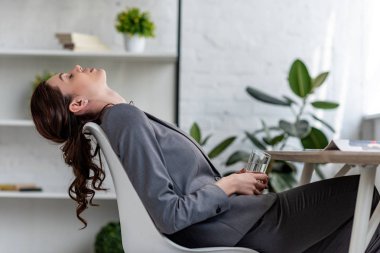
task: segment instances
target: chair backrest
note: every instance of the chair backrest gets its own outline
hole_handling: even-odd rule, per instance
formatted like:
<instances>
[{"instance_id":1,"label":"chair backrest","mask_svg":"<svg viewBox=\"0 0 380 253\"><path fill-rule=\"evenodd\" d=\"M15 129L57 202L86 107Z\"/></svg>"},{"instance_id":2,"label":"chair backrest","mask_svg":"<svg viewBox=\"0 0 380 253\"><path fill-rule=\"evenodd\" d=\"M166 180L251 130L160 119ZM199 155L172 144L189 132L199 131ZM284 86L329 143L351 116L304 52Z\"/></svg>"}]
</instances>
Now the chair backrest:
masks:
<instances>
[{"instance_id":1,"label":"chair backrest","mask_svg":"<svg viewBox=\"0 0 380 253\"><path fill-rule=\"evenodd\" d=\"M99 125L91 122L85 125L83 131L92 135L96 140L99 145L111 173L116 193L120 222L121 226L123 247L126 253L133 252L163 252L167 253L182 252L249 252L253 253L257 252L252 250L240 248L228 248L222 247L195 249L189 249L176 244L169 240L158 231L134 189L119 159L113 150L105 134Z\"/></svg>"}]
</instances>

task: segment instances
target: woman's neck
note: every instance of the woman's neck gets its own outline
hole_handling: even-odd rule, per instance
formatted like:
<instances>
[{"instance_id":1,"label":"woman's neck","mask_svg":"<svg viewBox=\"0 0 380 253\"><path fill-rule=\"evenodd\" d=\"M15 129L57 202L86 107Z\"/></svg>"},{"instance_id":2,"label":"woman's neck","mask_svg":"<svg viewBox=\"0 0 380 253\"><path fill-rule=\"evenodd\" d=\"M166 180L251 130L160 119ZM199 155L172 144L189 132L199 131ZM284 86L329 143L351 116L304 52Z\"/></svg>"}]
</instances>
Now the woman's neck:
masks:
<instances>
[{"instance_id":1,"label":"woman's neck","mask_svg":"<svg viewBox=\"0 0 380 253\"><path fill-rule=\"evenodd\" d=\"M107 88L103 94L102 92L102 96L90 100L90 103L92 103L92 106L90 107L94 108L95 113L96 112L100 112L105 106L109 105L113 105L122 103L126 103L126 100L119 94L115 91L109 88Z\"/></svg>"}]
</instances>

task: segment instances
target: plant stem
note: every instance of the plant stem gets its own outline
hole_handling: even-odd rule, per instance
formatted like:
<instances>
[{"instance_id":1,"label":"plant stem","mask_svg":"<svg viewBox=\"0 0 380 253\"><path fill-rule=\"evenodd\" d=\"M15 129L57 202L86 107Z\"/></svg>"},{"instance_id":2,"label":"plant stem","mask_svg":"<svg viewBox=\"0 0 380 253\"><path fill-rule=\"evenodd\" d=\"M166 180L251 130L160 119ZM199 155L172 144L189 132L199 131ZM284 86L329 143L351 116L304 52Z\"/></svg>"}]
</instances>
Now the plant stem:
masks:
<instances>
[{"instance_id":1,"label":"plant stem","mask_svg":"<svg viewBox=\"0 0 380 253\"><path fill-rule=\"evenodd\" d=\"M299 112L296 117L296 122L299 122L301 116L302 116L304 109L306 105L307 99L307 97L303 99L302 104L302 105Z\"/></svg>"},{"instance_id":2,"label":"plant stem","mask_svg":"<svg viewBox=\"0 0 380 253\"><path fill-rule=\"evenodd\" d=\"M283 150L286 144L288 139L288 135L287 134L285 135L279 150Z\"/></svg>"},{"instance_id":3,"label":"plant stem","mask_svg":"<svg viewBox=\"0 0 380 253\"><path fill-rule=\"evenodd\" d=\"M294 107L292 105L290 107L291 111L295 117L297 114Z\"/></svg>"}]
</instances>

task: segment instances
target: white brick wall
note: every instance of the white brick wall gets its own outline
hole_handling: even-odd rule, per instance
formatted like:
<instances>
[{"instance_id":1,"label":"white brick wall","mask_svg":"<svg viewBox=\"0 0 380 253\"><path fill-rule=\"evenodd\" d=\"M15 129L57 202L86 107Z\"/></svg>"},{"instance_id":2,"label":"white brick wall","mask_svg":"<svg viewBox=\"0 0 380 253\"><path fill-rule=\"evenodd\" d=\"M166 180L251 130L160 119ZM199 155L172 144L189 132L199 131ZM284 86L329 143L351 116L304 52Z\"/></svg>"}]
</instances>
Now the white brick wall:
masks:
<instances>
[{"instance_id":1,"label":"white brick wall","mask_svg":"<svg viewBox=\"0 0 380 253\"><path fill-rule=\"evenodd\" d=\"M288 0L282 1L209 0L184 1L183 12L182 67L180 114L180 124L183 129L188 130L193 121L197 121L205 132L215 134L205 149L209 149L228 135L242 135L244 130L253 130L260 126L260 118L273 122L290 114L289 110L253 101L245 91L246 85L252 85L274 95L292 95L286 79L291 62L298 57L304 60L313 76L323 71L330 70L331 74L322 90L318 94L319 98L339 101L343 105L335 112L327 112L321 115L337 127L337 135L347 138L356 137L362 108L362 81L360 63L362 59L362 13L364 4L360 0L348 1L332 1L328 0L316 1ZM225 155L215 162L223 169L221 162L235 149L242 147L250 148L249 142L243 143L239 140Z\"/></svg>"}]
</instances>

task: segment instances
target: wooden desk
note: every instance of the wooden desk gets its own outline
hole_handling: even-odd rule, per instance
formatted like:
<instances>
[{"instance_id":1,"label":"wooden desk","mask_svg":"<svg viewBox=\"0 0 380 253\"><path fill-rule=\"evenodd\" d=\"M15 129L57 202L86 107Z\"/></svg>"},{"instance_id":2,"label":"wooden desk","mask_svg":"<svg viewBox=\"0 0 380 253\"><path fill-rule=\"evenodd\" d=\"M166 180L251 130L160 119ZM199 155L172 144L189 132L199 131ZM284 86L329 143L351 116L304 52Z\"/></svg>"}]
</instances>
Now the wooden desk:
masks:
<instances>
[{"instance_id":1,"label":"wooden desk","mask_svg":"<svg viewBox=\"0 0 380 253\"><path fill-rule=\"evenodd\" d=\"M304 163L304 168L301 175L300 184L305 184L310 182L312 174L314 170L314 164L325 163L340 163L345 165L341 169L335 176L344 176L353 166L357 166L361 168L360 173L360 177L352 230L349 253L364 253L365 250L380 222L380 205L378 204L371 218L370 215L372 199L375 183L376 169L380 163L380 152L363 152L341 151L328 151L319 150L315 151L268 151L274 160L283 160L287 161L300 162Z\"/></svg>"}]
</instances>

